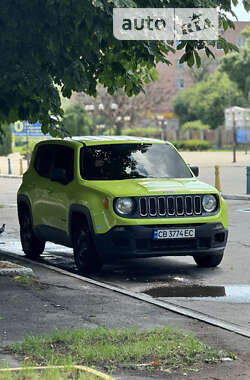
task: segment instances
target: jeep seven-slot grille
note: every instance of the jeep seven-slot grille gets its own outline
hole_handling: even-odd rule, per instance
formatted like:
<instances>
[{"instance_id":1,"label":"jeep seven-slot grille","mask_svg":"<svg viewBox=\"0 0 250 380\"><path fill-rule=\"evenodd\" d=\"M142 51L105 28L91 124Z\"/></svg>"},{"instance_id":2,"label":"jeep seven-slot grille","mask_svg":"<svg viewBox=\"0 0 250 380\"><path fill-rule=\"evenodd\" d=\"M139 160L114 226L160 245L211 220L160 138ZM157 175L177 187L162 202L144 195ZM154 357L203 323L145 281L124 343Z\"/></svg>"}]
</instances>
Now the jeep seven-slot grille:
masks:
<instances>
[{"instance_id":1,"label":"jeep seven-slot grille","mask_svg":"<svg viewBox=\"0 0 250 380\"><path fill-rule=\"evenodd\" d=\"M183 217L193 216L197 216L202 215L202 199L200 195L183 195L179 196L165 196L143 197L138 198L139 209L139 213L141 217L178 217L185 216Z\"/></svg>"}]
</instances>

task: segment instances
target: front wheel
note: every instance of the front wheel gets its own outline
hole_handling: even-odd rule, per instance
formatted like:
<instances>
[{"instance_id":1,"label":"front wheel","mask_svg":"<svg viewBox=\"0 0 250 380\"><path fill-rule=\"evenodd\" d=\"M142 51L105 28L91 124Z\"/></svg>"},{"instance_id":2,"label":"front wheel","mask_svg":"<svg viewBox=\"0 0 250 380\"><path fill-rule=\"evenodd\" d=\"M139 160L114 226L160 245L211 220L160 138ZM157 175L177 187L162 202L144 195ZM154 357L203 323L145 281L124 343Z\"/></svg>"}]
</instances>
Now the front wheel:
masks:
<instances>
[{"instance_id":1,"label":"front wheel","mask_svg":"<svg viewBox=\"0 0 250 380\"><path fill-rule=\"evenodd\" d=\"M73 238L74 259L79 272L85 274L91 274L98 273L102 268L102 262L97 253L94 246L88 226L84 224L79 230L74 233Z\"/></svg>"},{"instance_id":2,"label":"front wheel","mask_svg":"<svg viewBox=\"0 0 250 380\"><path fill-rule=\"evenodd\" d=\"M223 258L224 252L220 253L208 255L193 256L194 260L198 266L207 268L211 267L215 267L219 265L221 262Z\"/></svg>"},{"instance_id":3,"label":"front wheel","mask_svg":"<svg viewBox=\"0 0 250 380\"><path fill-rule=\"evenodd\" d=\"M27 257L32 259L36 259L43 253L45 246L45 242L37 238L34 233L30 213L28 210L23 211L19 216L20 226L20 237L23 250L23 251Z\"/></svg>"}]
</instances>

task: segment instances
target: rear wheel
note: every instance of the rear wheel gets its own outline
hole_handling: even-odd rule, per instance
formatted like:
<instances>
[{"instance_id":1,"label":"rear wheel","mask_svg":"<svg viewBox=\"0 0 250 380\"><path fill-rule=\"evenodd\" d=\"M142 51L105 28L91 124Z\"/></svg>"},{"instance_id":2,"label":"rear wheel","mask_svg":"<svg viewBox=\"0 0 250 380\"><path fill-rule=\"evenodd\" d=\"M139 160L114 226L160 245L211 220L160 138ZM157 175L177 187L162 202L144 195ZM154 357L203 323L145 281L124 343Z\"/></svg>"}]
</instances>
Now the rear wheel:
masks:
<instances>
[{"instance_id":1,"label":"rear wheel","mask_svg":"<svg viewBox=\"0 0 250 380\"><path fill-rule=\"evenodd\" d=\"M198 266L203 267L209 268L210 267L214 267L218 266L221 262L223 258L224 253L222 252L223 253L218 253L210 255L207 255L193 256L194 260Z\"/></svg>"},{"instance_id":2,"label":"rear wheel","mask_svg":"<svg viewBox=\"0 0 250 380\"><path fill-rule=\"evenodd\" d=\"M88 226L86 224L73 233L73 241L74 257L77 268L80 273L88 274L99 273L102 268L102 262L98 255L94 246Z\"/></svg>"},{"instance_id":3,"label":"rear wheel","mask_svg":"<svg viewBox=\"0 0 250 380\"><path fill-rule=\"evenodd\" d=\"M20 229L20 235L22 247L24 252L26 256L32 259L36 259L43 253L45 246L45 242L37 238L34 233L30 213L27 209L23 209L20 213L19 215Z\"/></svg>"}]
</instances>

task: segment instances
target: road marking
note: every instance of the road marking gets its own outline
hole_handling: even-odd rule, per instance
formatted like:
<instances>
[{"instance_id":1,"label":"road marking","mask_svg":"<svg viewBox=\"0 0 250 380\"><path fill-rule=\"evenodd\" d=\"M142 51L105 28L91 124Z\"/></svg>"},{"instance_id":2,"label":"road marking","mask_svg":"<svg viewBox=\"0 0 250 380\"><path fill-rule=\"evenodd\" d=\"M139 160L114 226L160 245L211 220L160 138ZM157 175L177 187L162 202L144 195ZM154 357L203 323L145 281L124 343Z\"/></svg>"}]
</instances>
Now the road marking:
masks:
<instances>
[{"instance_id":1,"label":"road marking","mask_svg":"<svg viewBox=\"0 0 250 380\"><path fill-rule=\"evenodd\" d=\"M3 372L19 372L33 370L37 370L39 371L51 369L62 369L66 370L69 369L75 369L89 373L93 375L95 375L102 379L107 380L113 380L115 379L101 372L89 367L79 365L75 365L69 366L71 365L62 366L58 365L60 366L47 366L31 367L11 368L2 368L0 369L0 373Z\"/></svg>"},{"instance_id":2,"label":"road marking","mask_svg":"<svg viewBox=\"0 0 250 380\"><path fill-rule=\"evenodd\" d=\"M22 260L27 263L34 263L39 266L46 268L61 274L72 277L84 282L124 295L128 296L137 300L143 301L150 304L161 308L166 310L171 311L180 315L201 321L210 325L224 329L242 336L250 338L250 330L243 328L239 325L225 321L221 319L213 317L207 314L196 311L186 307L176 305L169 302L165 302L159 301L145 294L140 294L124 289L120 288L76 274L60 268L36 261L35 262L17 254L13 253L4 251L7 256L14 258L18 258Z\"/></svg>"}]
</instances>

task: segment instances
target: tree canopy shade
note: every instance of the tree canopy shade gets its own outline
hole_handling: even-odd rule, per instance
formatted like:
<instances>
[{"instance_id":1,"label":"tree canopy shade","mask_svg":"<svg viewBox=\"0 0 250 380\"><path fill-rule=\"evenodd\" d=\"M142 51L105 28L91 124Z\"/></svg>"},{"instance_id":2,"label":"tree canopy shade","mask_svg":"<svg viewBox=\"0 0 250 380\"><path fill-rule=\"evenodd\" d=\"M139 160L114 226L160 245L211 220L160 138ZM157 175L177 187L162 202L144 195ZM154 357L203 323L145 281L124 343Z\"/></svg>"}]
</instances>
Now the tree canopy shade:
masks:
<instances>
[{"instance_id":1,"label":"tree canopy shade","mask_svg":"<svg viewBox=\"0 0 250 380\"><path fill-rule=\"evenodd\" d=\"M96 87L99 82L112 94L120 87L130 96L137 94L143 89L143 85L151 80L151 69L155 67L158 62L164 62L168 64L167 55L169 51L173 51L173 42L155 41L117 41L113 36L112 12L114 7L219 7L223 11L230 11L230 0L71 0L0 0L0 122L13 122L17 120L28 120L32 122L39 120L42 124L44 133L49 132L54 135L64 131L57 127L56 117L62 116L63 112L60 106L60 99L57 85L61 88L64 97L70 97L72 91L82 91L90 95L96 95ZM179 45L178 49L186 48L181 60L191 66L196 62L200 66L199 50L204 48L208 56L212 55L209 44L201 41L185 41ZM234 25L226 16L221 16L221 24L225 30ZM221 42L225 51L234 49L233 45L226 42L221 36ZM244 1L245 6L250 8L249 1ZM238 0L233 0L233 4L237 4Z\"/></svg>"}]
</instances>

